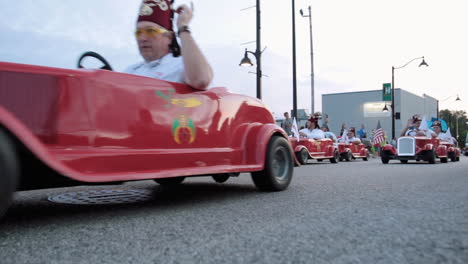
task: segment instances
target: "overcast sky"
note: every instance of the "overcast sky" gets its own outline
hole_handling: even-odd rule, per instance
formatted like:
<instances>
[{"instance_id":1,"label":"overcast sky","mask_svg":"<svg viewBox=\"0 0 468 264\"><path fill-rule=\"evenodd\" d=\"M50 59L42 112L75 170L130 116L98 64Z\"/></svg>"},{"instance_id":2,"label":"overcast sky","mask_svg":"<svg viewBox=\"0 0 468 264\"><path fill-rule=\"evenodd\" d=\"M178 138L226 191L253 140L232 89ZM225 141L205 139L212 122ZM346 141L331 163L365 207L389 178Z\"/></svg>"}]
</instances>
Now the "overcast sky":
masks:
<instances>
[{"instance_id":1,"label":"overcast sky","mask_svg":"<svg viewBox=\"0 0 468 264\"><path fill-rule=\"evenodd\" d=\"M381 89L383 83L391 81L391 66L399 67L416 57L425 56L428 67L419 67L419 60L395 71L395 86L418 95L426 94L440 100L440 109L468 110L468 93L466 76L468 76L468 37L466 32L468 23L468 0L386 0L296 0L297 80L298 108L311 109L309 20L300 16L299 10L312 6L315 83L315 110L321 110L321 94ZM1 0L0 5L0 61L5 61L68 68L75 68L77 59L83 51L92 50L104 56L116 70L121 71L129 65L141 60L133 35L140 0L83 0L75 1L53 0ZM240 45L255 40L255 8L241 10L255 5L256 0L193 0L195 11L191 27L193 34L216 72L213 86L225 86L234 92L256 96L256 80L255 67L245 68L238 66L246 48L255 51L255 43ZM292 1L278 0L262 0L262 46L266 48L262 57L263 73L269 76L263 78L263 99L274 113L280 113L292 109ZM191 1L177 0L175 5ZM462 101L454 102L458 93Z\"/></svg>"}]
</instances>

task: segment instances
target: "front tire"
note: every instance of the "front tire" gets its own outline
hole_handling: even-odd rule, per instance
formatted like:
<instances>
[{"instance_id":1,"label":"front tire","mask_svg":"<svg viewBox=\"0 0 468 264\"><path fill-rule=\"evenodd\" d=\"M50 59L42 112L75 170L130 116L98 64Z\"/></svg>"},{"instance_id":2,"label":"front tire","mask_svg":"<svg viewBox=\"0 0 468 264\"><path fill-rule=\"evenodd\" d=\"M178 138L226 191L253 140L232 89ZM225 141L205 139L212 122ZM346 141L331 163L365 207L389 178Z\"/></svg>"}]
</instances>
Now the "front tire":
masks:
<instances>
[{"instance_id":1,"label":"front tire","mask_svg":"<svg viewBox=\"0 0 468 264\"><path fill-rule=\"evenodd\" d=\"M267 149L265 164L264 169L261 171L252 172L251 174L253 182L258 189L262 191L280 191L286 189L289 185L292 179L293 173L293 158L290 150L290 146L288 141L282 137L275 136L270 139Z\"/></svg>"},{"instance_id":2,"label":"front tire","mask_svg":"<svg viewBox=\"0 0 468 264\"><path fill-rule=\"evenodd\" d=\"M13 194L16 190L19 173L19 163L16 150L10 136L0 127L0 219L8 208L13 198Z\"/></svg>"},{"instance_id":3,"label":"front tire","mask_svg":"<svg viewBox=\"0 0 468 264\"><path fill-rule=\"evenodd\" d=\"M307 164L309 156L309 154L307 150L303 148L304 149L301 149L297 154L296 152L296 156L300 164L303 165Z\"/></svg>"},{"instance_id":4,"label":"front tire","mask_svg":"<svg viewBox=\"0 0 468 264\"><path fill-rule=\"evenodd\" d=\"M330 159L330 162L333 163L338 163L339 158L339 154L337 150L336 152L335 150L333 158Z\"/></svg>"},{"instance_id":5,"label":"front tire","mask_svg":"<svg viewBox=\"0 0 468 264\"><path fill-rule=\"evenodd\" d=\"M456 160L456 156L454 152L450 152L449 154L448 152L448 158L453 162L457 161Z\"/></svg>"},{"instance_id":6,"label":"front tire","mask_svg":"<svg viewBox=\"0 0 468 264\"><path fill-rule=\"evenodd\" d=\"M219 183L223 183L227 181L230 177L231 176L227 173L223 173L225 174L221 174L213 175L212 178L213 178L215 182Z\"/></svg>"},{"instance_id":7,"label":"front tire","mask_svg":"<svg viewBox=\"0 0 468 264\"><path fill-rule=\"evenodd\" d=\"M429 163L430 164L435 164L435 154L434 150L431 150L427 152L426 155L426 159Z\"/></svg>"},{"instance_id":8,"label":"front tire","mask_svg":"<svg viewBox=\"0 0 468 264\"><path fill-rule=\"evenodd\" d=\"M347 161L347 162L351 161L352 157L352 155L350 151L346 151L348 152L345 154L345 161Z\"/></svg>"},{"instance_id":9,"label":"front tire","mask_svg":"<svg viewBox=\"0 0 468 264\"><path fill-rule=\"evenodd\" d=\"M382 151L380 154L382 163L384 164L388 164L390 159L388 156L388 154Z\"/></svg>"}]
</instances>

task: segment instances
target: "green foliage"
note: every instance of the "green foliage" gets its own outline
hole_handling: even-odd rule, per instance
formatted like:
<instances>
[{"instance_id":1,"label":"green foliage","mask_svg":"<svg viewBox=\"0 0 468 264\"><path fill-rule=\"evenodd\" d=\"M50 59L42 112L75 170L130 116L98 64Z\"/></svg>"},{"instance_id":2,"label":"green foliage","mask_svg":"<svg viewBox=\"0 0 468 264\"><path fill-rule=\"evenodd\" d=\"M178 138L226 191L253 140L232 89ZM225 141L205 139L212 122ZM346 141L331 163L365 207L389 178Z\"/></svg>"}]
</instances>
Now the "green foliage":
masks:
<instances>
[{"instance_id":1,"label":"green foliage","mask_svg":"<svg viewBox=\"0 0 468 264\"><path fill-rule=\"evenodd\" d=\"M466 142L465 143L468 128L467 123L468 119L466 115L466 112L462 110L457 111L453 111L446 109L439 111L439 118L445 120L450 129L450 131L453 137L457 137L456 138L459 143L459 145L462 149L464 147ZM457 122L458 124L458 138L457 135Z\"/></svg>"}]
</instances>

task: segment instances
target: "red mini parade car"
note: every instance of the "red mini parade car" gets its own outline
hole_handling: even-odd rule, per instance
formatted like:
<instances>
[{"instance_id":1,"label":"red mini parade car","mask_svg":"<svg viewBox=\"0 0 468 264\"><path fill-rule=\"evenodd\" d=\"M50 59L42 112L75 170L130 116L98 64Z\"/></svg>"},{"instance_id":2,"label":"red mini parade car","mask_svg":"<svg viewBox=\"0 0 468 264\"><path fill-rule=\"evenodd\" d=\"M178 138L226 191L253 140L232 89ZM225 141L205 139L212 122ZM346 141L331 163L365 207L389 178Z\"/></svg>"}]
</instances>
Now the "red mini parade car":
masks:
<instances>
[{"instance_id":1,"label":"red mini parade car","mask_svg":"<svg viewBox=\"0 0 468 264\"><path fill-rule=\"evenodd\" d=\"M318 140L301 137L298 141L298 139L294 137L290 137L289 140L293 148L297 158L300 164L306 164L310 158L315 160L321 161L325 159L329 159L331 163L337 163L339 158L338 150L332 140L327 138Z\"/></svg>"},{"instance_id":2,"label":"red mini parade car","mask_svg":"<svg viewBox=\"0 0 468 264\"><path fill-rule=\"evenodd\" d=\"M441 140L437 138L432 138L417 136L406 136L398 138L397 146L396 150L392 145L388 144L383 147L381 151L381 157L382 163L386 164L393 159L400 160L401 163L406 163L410 160L421 160L426 161L431 164L434 164L436 162L436 158L439 158L441 163L446 163L449 157L448 152L449 149L447 145L443 143L441 145Z\"/></svg>"},{"instance_id":3,"label":"red mini parade car","mask_svg":"<svg viewBox=\"0 0 468 264\"><path fill-rule=\"evenodd\" d=\"M461 152L460 148L447 141L443 140L441 140L440 143L441 145L445 146L447 153L447 158L451 160L452 162L459 161L461 153Z\"/></svg>"},{"instance_id":4,"label":"red mini parade car","mask_svg":"<svg viewBox=\"0 0 468 264\"><path fill-rule=\"evenodd\" d=\"M150 78L103 70L74 70L0 62L0 216L6 209L16 191L68 186L153 179L160 184L176 184L191 176L211 176L220 183L242 172L251 172L253 181L257 188L263 191L279 191L287 188L292 178L294 163L293 151L283 130L276 125L272 114L260 100L243 95L231 93L225 88L213 88L206 91L195 91L187 85L168 82Z\"/></svg>"},{"instance_id":5,"label":"red mini parade car","mask_svg":"<svg viewBox=\"0 0 468 264\"><path fill-rule=\"evenodd\" d=\"M365 161L368 161L369 153L368 149L367 149L363 143L356 144L352 143L338 143L339 160L342 161L342 160L349 161L354 159L361 158Z\"/></svg>"}]
</instances>

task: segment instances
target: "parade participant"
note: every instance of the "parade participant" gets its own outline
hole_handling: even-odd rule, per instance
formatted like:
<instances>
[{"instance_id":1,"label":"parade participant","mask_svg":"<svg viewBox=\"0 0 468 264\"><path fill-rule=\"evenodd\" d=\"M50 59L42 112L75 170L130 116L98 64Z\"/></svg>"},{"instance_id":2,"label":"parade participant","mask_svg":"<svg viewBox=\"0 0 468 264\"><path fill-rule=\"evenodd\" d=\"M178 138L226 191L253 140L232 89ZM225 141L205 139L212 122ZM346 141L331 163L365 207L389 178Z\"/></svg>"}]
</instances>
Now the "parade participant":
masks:
<instances>
[{"instance_id":1,"label":"parade participant","mask_svg":"<svg viewBox=\"0 0 468 264\"><path fill-rule=\"evenodd\" d=\"M205 90L211 82L213 78L213 73L211 67L202 53L192 36L189 25L193 15L193 5L191 9L186 5L182 5L175 10L171 9L173 1L169 0L144 0L141 6L137 21L135 35L140 53L144 61L128 67L125 71L127 73L150 77L174 82L185 83L196 89ZM173 21L174 13L178 14L176 23L177 29L177 35L173 29ZM181 45L178 44L177 37L179 37Z\"/></svg>"},{"instance_id":2,"label":"parade participant","mask_svg":"<svg viewBox=\"0 0 468 264\"><path fill-rule=\"evenodd\" d=\"M288 112L285 112L284 115L285 119L281 121L281 126L289 136L290 135L292 134L291 128L292 130L292 121L290 117Z\"/></svg>"},{"instance_id":3,"label":"parade participant","mask_svg":"<svg viewBox=\"0 0 468 264\"><path fill-rule=\"evenodd\" d=\"M416 115L413 115L411 119L409 119L405 128L401 131L400 136L426 136L426 133L422 130L419 129L422 120L419 115L415 114Z\"/></svg>"},{"instance_id":4,"label":"parade participant","mask_svg":"<svg viewBox=\"0 0 468 264\"><path fill-rule=\"evenodd\" d=\"M318 121L319 119L315 117L311 117L308 121L307 124L307 128L305 128L299 131L299 133L301 136L313 139L322 139L325 137L324 133L320 128L318 124Z\"/></svg>"},{"instance_id":5,"label":"parade participant","mask_svg":"<svg viewBox=\"0 0 468 264\"><path fill-rule=\"evenodd\" d=\"M334 133L329 131L329 129L328 125L322 125L321 129L322 129L323 132L324 130L324 137L326 138L330 138L334 143L337 142L337 138L335 134Z\"/></svg>"},{"instance_id":6,"label":"parade participant","mask_svg":"<svg viewBox=\"0 0 468 264\"><path fill-rule=\"evenodd\" d=\"M425 120L423 121L419 115L415 114L412 118L408 120L407 125L402 131L399 136L424 136L429 138L434 137L436 137L436 135L433 131L429 129Z\"/></svg>"},{"instance_id":7,"label":"parade participant","mask_svg":"<svg viewBox=\"0 0 468 264\"><path fill-rule=\"evenodd\" d=\"M436 137L442 140L448 141L450 144L455 145L457 142L457 140L448 133L442 131L441 122L437 120L433 122L432 127L433 132L436 134Z\"/></svg>"},{"instance_id":8,"label":"parade participant","mask_svg":"<svg viewBox=\"0 0 468 264\"><path fill-rule=\"evenodd\" d=\"M344 132L346 131L346 125L347 124L343 123L342 124L340 132L340 135L338 136L342 137L346 135L345 134Z\"/></svg>"},{"instance_id":9,"label":"parade participant","mask_svg":"<svg viewBox=\"0 0 468 264\"><path fill-rule=\"evenodd\" d=\"M358 135L360 139L368 138L367 137L367 132L365 128L365 125L363 124L361 124L361 127L359 131L358 129Z\"/></svg>"},{"instance_id":10,"label":"parade participant","mask_svg":"<svg viewBox=\"0 0 468 264\"><path fill-rule=\"evenodd\" d=\"M339 141L339 142L348 144L352 143L356 144L360 144L361 142L361 140L355 136L355 129L354 127L350 127L345 136L342 136Z\"/></svg>"}]
</instances>

